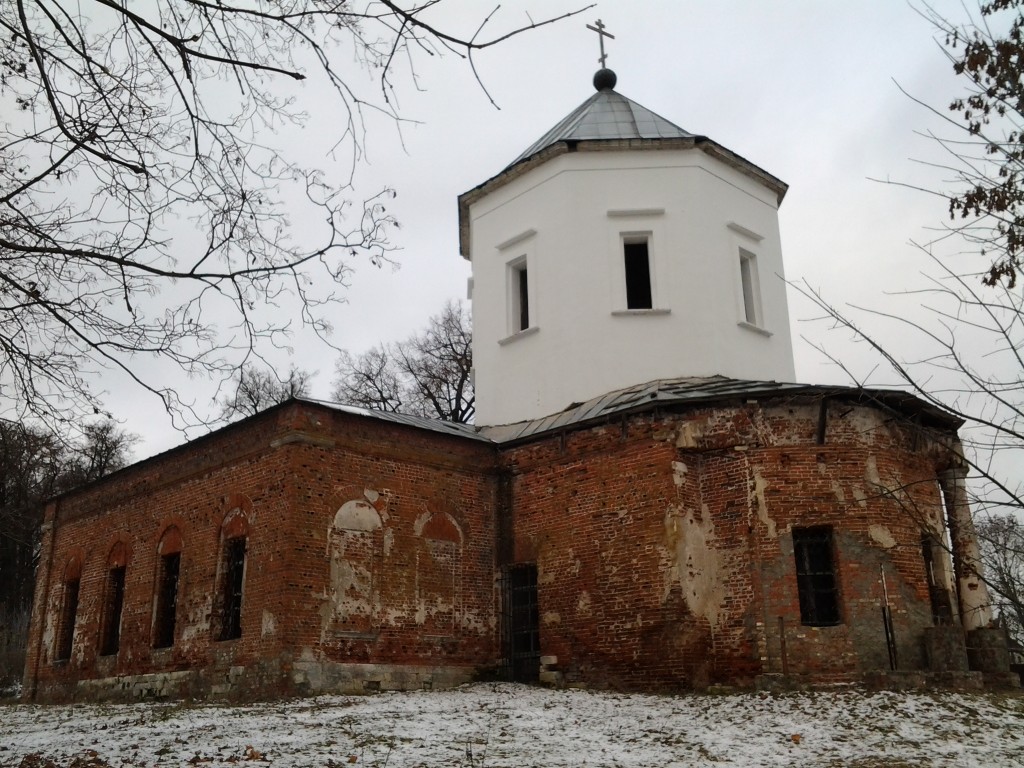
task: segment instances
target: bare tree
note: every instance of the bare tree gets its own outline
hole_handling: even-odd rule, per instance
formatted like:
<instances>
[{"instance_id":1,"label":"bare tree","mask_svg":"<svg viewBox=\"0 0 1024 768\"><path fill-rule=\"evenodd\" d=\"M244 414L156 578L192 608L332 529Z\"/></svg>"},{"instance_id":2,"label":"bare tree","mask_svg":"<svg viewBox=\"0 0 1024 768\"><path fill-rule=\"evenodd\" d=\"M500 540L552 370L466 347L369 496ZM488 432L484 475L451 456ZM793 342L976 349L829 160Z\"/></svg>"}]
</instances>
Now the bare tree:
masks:
<instances>
[{"instance_id":1,"label":"bare tree","mask_svg":"<svg viewBox=\"0 0 1024 768\"><path fill-rule=\"evenodd\" d=\"M872 378L902 387L964 420L960 433L966 462L972 471L968 486L982 541L989 584L1004 610L1015 611L1010 595L1020 594L1024 573L1013 565L1013 540L1024 508L1024 368L1024 299L1018 285L1024 251L1024 89L1019 62L1024 60L1024 0L995 0L980 5L978 16L958 25L924 5L922 12L935 27L955 72L960 75L966 93L951 100L947 112L929 108L950 130L950 136L931 135L947 160L938 166L951 181L949 189L925 190L944 199L950 219L930 242L916 244L929 263L922 286L908 289L893 299L907 304L885 311L856 307L838 308L807 284L795 286L822 311L822 318L868 347L877 366L864 374L819 347L860 386Z\"/></svg>"},{"instance_id":2,"label":"bare tree","mask_svg":"<svg viewBox=\"0 0 1024 768\"><path fill-rule=\"evenodd\" d=\"M1013 515L989 517L978 524L978 534L981 541L987 572L987 580L998 612L1009 633L1020 647L1024 647L1024 524Z\"/></svg>"},{"instance_id":3,"label":"bare tree","mask_svg":"<svg viewBox=\"0 0 1024 768\"><path fill-rule=\"evenodd\" d=\"M267 139L283 124L301 124L304 116L292 103L287 84L310 77L321 82L331 94L339 128L339 141L358 161L368 109L394 117L392 84L398 62L413 68L417 56L450 51L473 62L473 53L557 19L531 20L488 35L495 12L485 17L476 33L462 38L432 24L437 2L410 4L379 0L326 3L319 0L170 0L141 4L110 0L11 0L0 5L0 311L0 415L16 420L34 416L52 427L71 426L104 407L89 375L100 369L118 369L160 399L178 426L202 419L160 374L146 373L145 359L171 364L189 373L228 378L261 342L276 342L290 327L273 309L281 301L298 299L303 323L321 335L329 330L324 310L336 301L351 259L385 260L389 252L387 190L359 204L347 198L345 181L334 183L275 149ZM359 93L357 77L334 59L338 52L377 75L380 96ZM289 225L301 212L316 224L298 229Z\"/></svg>"},{"instance_id":4,"label":"bare tree","mask_svg":"<svg viewBox=\"0 0 1024 768\"><path fill-rule=\"evenodd\" d=\"M127 465L136 436L124 432L111 420L93 421L84 426L84 437L75 443L64 442L49 431L0 420L0 690L6 683L20 680L35 580L34 575L38 553L41 504L46 499L80 484L94 480Z\"/></svg>"},{"instance_id":5,"label":"bare tree","mask_svg":"<svg viewBox=\"0 0 1024 768\"><path fill-rule=\"evenodd\" d=\"M311 374L307 371L291 367L285 380L279 379L275 372L267 368L259 368L252 365L245 365L239 371L237 378L233 380L234 390L222 402L222 418L229 419L251 416L265 409L293 398L308 397Z\"/></svg>"},{"instance_id":6,"label":"bare tree","mask_svg":"<svg viewBox=\"0 0 1024 768\"><path fill-rule=\"evenodd\" d=\"M440 314L431 317L424 331L401 342L377 345L356 358L346 352L338 360L333 395L337 400L380 410L405 413L463 423L471 422L475 412L472 379L471 332L468 315L459 302L448 302Z\"/></svg>"}]
</instances>

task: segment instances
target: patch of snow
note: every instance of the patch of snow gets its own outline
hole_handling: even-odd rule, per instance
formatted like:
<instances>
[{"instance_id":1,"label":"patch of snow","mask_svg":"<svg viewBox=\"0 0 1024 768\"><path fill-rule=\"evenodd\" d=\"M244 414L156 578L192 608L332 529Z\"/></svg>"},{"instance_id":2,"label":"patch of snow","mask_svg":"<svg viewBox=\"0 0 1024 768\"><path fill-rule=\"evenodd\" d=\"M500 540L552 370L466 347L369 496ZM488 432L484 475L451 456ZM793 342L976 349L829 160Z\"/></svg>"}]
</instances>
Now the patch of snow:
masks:
<instances>
[{"instance_id":1,"label":"patch of snow","mask_svg":"<svg viewBox=\"0 0 1024 768\"><path fill-rule=\"evenodd\" d=\"M992 694L866 692L854 689L802 693L668 696L546 689L510 684L478 684L447 691L388 693L366 696L331 696L238 706L186 703L38 705L0 705L0 766L19 766L27 755L39 754L61 766L84 754L96 766L196 766L254 768L265 762L281 766L333 768L350 765L407 768L426 766L508 768L591 766L631 768L671 768L711 763L720 766L838 766L842 765L967 766L1021 766L1024 759L1024 696Z\"/></svg>"}]
</instances>

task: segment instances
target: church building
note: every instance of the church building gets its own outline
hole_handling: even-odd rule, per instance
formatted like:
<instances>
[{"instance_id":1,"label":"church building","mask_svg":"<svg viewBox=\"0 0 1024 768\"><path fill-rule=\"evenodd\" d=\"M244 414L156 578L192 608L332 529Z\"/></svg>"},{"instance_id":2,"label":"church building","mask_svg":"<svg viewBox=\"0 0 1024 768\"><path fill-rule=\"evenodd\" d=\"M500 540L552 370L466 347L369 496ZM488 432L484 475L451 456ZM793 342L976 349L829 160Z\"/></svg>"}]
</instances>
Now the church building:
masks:
<instances>
[{"instance_id":1,"label":"church building","mask_svg":"<svg viewBox=\"0 0 1024 768\"><path fill-rule=\"evenodd\" d=\"M24 686L28 700L195 696L248 697L446 687L477 679L506 679L595 688L671 690L849 682L976 687L1009 681L1005 635L994 627L967 500L957 418L905 392L792 383L795 376L777 216L787 188L779 179L706 136L690 133L617 92L615 74L604 68L594 77L595 92L502 171L458 198L460 250L471 263L477 425L463 425L294 399L54 499L46 507Z\"/></svg>"}]
</instances>

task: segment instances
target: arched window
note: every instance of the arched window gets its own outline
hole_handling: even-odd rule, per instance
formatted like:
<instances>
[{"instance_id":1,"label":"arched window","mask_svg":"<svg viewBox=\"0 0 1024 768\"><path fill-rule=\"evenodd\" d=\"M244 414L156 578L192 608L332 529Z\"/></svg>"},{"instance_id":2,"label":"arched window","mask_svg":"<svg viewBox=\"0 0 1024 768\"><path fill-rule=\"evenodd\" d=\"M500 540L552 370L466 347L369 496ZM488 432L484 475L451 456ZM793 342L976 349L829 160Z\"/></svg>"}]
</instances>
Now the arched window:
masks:
<instances>
[{"instance_id":1,"label":"arched window","mask_svg":"<svg viewBox=\"0 0 1024 768\"><path fill-rule=\"evenodd\" d=\"M119 541L113 545L108 555L106 566L106 582L104 588L100 642L100 655L114 655L119 651L121 621L124 601L127 555L127 549L123 542Z\"/></svg>"},{"instance_id":2,"label":"arched window","mask_svg":"<svg viewBox=\"0 0 1024 768\"><path fill-rule=\"evenodd\" d=\"M65 661L70 659L73 646L74 633L78 607L79 591L82 568L81 559L76 556L69 560L64 571L62 583L61 609L58 627L56 648L54 657L55 661Z\"/></svg>"},{"instance_id":3,"label":"arched window","mask_svg":"<svg viewBox=\"0 0 1024 768\"><path fill-rule=\"evenodd\" d=\"M183 544L180 532L175 526L169 526L164 532L157 549L158 561L154 597L153 648L168 648L174 645L181 557Z\"/></svg>"},{"instance_id":4,"label":"arched window","mask_svg":"<svg viewBox=\"0 0 1024 768\"><path fill-rule=\"evenodd\" d=\"M461 528L452 516L443 512L421 515L414 528L421 541L416 554L416 596L417 602L416 619L428 634L448 635L454 632L460 610L461 590L461 570L463 535Z\"/></svg>"},{"instance_id":5,"label":"arched window","mask_svg":"<svg viewBox=\"0 0 1024 768\"><path fill-rule=\"evenodd\" d=\"M220 641L240 638L242 634L242 611L248 528L248 522L242 509L235 508L226 516L221 528L221 555L219 567L219 630L216 635Z\"/></svg>"},{"instance_id":6,"label":"arched window","mask_svg":"<svg viewBox=\"0 0 1024 768\"><path fill-rule=\"evenodd\" d=\"M379 632L381 603L380 595L384 532L382 519L376 507L366 497L347 501L336 512L329 534L330 548L330 577L329 591L334 619L334 628L339 632L347 634L365 634Z\"/></svg>"}]
</instances>

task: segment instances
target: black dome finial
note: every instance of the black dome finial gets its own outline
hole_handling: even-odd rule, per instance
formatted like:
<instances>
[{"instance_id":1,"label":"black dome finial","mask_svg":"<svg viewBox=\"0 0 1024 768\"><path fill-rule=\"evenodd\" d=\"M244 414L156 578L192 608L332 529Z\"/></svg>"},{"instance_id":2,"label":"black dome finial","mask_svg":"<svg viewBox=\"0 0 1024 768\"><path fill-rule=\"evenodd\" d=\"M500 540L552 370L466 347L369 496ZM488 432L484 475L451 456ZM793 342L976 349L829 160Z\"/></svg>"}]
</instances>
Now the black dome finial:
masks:
<instances>
[{"instance_id":1,"label":"black dome finial","mask_svg":"<svg viewBox=\"0 0 1024 768\"><path fill-rule=\"evenodd\" d=\"M608 90L613 90L617 82L617 77L614 71L608 68L602 68L595 73L593 80L593 85L597 91Z\"/></svg>"}]
</instances>

